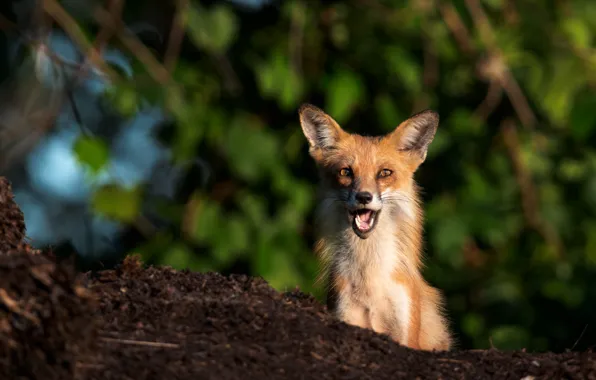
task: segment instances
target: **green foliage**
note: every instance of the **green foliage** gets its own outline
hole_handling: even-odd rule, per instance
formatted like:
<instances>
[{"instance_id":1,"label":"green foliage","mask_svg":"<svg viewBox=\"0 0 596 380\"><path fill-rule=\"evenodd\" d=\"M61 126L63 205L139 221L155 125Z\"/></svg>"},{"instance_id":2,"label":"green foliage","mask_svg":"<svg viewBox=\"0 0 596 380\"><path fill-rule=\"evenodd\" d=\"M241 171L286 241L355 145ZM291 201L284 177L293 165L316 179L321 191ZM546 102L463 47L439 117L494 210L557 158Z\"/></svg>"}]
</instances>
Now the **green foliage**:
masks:
<instances>
[{"instance_id":1,"label":"green foliage","mask_svg":"<svg viewBox=\"0 0 596 380\"><path fill-rule=\"evenodd\" d=\"M142 200L142 194L139 188L126 189L113 184L101 186L93 195L92 202L92 206L97 213L109 218L122 222L129 223L133 222L138 216Z\"/></svg>"},{"instance_id":2,"label":"green foliage","mask_svg":"<svg viewBox=\"0 0 596 380\"><path fill-rule=\"evenodd\" d=\"M429 107L441 113L441 123L426 160L415 176L424 191L427 280L445 292L447 310L462 347L487 348L491 341L497 348L560 349L571 347L586 324L594 320L596 260L596 99L595 2L585 0L549 4L493 0L480 2L490 20L492 35L504 58L504 73L485 63L495 53L492 40L479 31L464 1L453 2L453 9L468 33L453 28L440 8L418 2L317 3L291 0L262 12L242 12L228 5L201 6L194 2L185 15L189 41L197 48L180 57L171 85L156 84L142 89L130 83L122 84L111 93L118 110L127 115L135 114L141 97L152 96L175 118L171 148L177 161L198 157L210 164L211 182L178 205L177 222L182 233L159 233L138 247L148 261L196 270L243 271L266 278L278 290L298 286L321 297L323 289L312 286L318 268L312 252L316 172L298 123L297 106L304 101L316 102L348 130L372 135L389 132L411 114ZM96 193L93 204L99 213L129 223L138 215L142 197L141 189L128 190L109 185ZM107 160L105 147L98 140L81 140L76 147L80 159L98 171ZM532 114L538 122L526 128L518 111ZM514 138L507 140L503 120L513 120ZM510 82L506 92L493 87L502 78ZM236 82L241 91L230 91L230 83Z\"/></svg>"},{"instance_id":3,"label":"green foliage","mask_svg":"<svg viewBox=\"0 0 596 380\"><path fill-rule=\"evenodd\" d=\"M256 74L260 90L264 98L271 98L276 99L280 107L287 111L296 107L300 98L304 92L304 83L299 76L295 69L290 66L290 63L282 52L276 51L269 60L256 66Z\"/></svg>"},{"instance_id":4,"label":"green foliage","mask_svg":"<svg viewBox=\"0 0 596 380\"><path fill-rule=\"evenodd\" d=\"M116 86L109 89L106 95L108 101L115 106L116 110L120 112L124 116L132 116L138 111L139 107L139 95L134 86L126 84L122 84L117 86Z\"/></svg>"},{"instance_id":5,"label":"green foliage","mask_svg":"<svg viewBox=\"0 0 596 380\"><path fill-rule=\"evenodd\" d=\"M364 91L360 78L355 74L348 70L342 69L333 75L328 84L326 90L326 101L327 107L326 112L330 113L338 123L343 123L347 121L359 103L363 101Z\"/></svg>"},{"instance_id":6,"label":"green foliage","mask_svg":"<svg viewBox=\"0 0 596 380\"><path fill-rule=\"evenodd\" d=\"M186 22L189 34L195 44L209 52L215 54L224 54L232 42L237 31L238 25L235 15L231 9L224 5L218 5L210 9L206 9L197 5L189 8L186 14L187 18Z\"/></svg>"},{"instance_id":7,"label":"green foliage","mask_svg":"<svg viewBox=\"0 0 596 380\"><path fill-rule=\"evenodd\" d=\"M105 142L101 138L86 136L81 136L76 142L73 147L75 155L78 161L86 165L90 169L93 174L96 174L104 168L109 161L109 148Z\"/></svg>"}]
</instances>

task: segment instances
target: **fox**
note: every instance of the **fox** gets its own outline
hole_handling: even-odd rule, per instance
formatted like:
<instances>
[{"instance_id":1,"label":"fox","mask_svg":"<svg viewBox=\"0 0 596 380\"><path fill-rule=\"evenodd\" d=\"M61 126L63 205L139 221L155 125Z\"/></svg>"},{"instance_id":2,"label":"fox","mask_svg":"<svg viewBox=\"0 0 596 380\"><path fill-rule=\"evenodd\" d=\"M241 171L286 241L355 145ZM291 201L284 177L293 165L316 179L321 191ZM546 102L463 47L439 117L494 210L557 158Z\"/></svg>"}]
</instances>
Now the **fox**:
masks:
<instances>
[{"instance_id":1,"label":"fox","mask_svg":"<svg viewBox=\"0 0 596 380\"><path fill-rule=\"evenodd\" d=\"M331 314L345 323L386 335L399 344L416 350L447 351L452 348L453 341L445 314L444 298L441 292L428 284L422 275L423 225L423 213L418 186L413 175L424 161L439 124L439 114L431 110L422 111L401 122L393 131L381 136L366 136L344 131L334 119L316 106L307 103L301 105L298 110L301 129L309 145L309 153L317 167L319 180L315 221L316 241L314 249L322 265L316 282L326 280L326 305Z\"/></svg>"}]
</instances>

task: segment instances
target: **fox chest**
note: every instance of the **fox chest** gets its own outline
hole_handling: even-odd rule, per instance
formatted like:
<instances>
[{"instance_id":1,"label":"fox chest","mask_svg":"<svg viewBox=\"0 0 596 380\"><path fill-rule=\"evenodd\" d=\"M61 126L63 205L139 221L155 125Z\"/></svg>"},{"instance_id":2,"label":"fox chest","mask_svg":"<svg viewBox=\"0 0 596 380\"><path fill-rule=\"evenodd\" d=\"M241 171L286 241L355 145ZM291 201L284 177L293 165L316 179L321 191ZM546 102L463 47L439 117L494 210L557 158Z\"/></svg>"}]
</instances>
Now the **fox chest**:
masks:
<instances>
[{"instance_id":1,"label":"fox chest","mask_svg":"<svg viewBox=\"0 0 596 380\"><path fill-rule=\"evenodd\" d=\"M336 315L344 322L364 328L368 328L380 333L386 333L399 340L407 339L407 332L410 321L411 299L410 292L407 286L394 280L390 273L376 272L376 276L367 272L353 273L345 270L343 278L336 282L339 286L336 291L336 304L334 308Z\"/></svg>"}]
</instances>

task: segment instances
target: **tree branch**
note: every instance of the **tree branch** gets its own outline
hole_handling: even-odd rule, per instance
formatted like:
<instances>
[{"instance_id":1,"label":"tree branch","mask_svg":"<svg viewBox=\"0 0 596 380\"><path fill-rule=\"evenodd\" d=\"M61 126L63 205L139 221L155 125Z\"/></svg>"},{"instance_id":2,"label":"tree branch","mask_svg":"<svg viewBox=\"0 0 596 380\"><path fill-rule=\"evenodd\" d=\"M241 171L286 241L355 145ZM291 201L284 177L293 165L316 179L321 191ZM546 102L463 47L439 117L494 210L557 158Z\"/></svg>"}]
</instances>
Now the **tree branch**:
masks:
<instances>
[{"instance_id":1,"label":"tree branch","mask_svg":"<svg viewBox=\"0 0 596 380\"><path fill-rule=\"evenodd\" d=\"M471 15L475 25L485 46L488 51L490 57L488 63L492 69L487 71L491 79L498 80L508 96L522 124L527 128L533 128L536 118L521 88L515 79L506 63L502 53L497 44L497 41L489 20L478 0L465 0L466 5Z\"/></svg>"},{"instance_id":2,"label":"tree branch","mask_svg":"<svg viewBox=\"0 0 596 380\"><path fill-rule=\"evenodd\" d=\"M166 70L171 73L175 70L176 65L185 33L185 19L184 15L186 10L189 6L188 0L178 0L176 14L172 23L166 52L164 60L164 65Z\"/></svg>"},{"instance_id":3,"label":"tree branch","mask_svg":"<svg viewBox=\"0 0 596 380\"><path fill-rule=\"evenodd\" d=\"M151 76L159 83L164 85L168 83L170 79L170 74L166 69L156 58L144 44L137 38L133 34L126 31L122 22L120 19L114 19L110 13L101 8L97 8L94 13L95 17L99 24L113 28L117 33L118 38L122 43L140 62L144 64ZM54 0L46 0L50 1Z\"/></svg>"},{"instance_id":4,"label":"tree branch","mask_svg":"<svg viewBox=\"0 0 596 380\"><path fill-rule=\"evenodd\" d=\"M56 0L43 0L44 11L54 19L60 26L66 34L68 34L88 58L88 59L113 80L119 80L119 75L106 64L98 53L94 52L95 48L87 39L84 33L80 27L76 22L64 9Z\"/></svg>"},{"instance_id":5,"label":"tree branch","mask_svg":"<svg viewBox=\"0 0 596 380\"><path fill-rule=\"evenodd\" d=\"M501 124L501 129L503 140L514 169L521 196L523 214L527 224L532 228L539 233L549 246L553 247L557 258L561 257L563 250L562 242L555 228L540 216L537 192L529 172L522 160L520 144L514 121L510 119L505 119Z\"/></svg>"}]
</instances>

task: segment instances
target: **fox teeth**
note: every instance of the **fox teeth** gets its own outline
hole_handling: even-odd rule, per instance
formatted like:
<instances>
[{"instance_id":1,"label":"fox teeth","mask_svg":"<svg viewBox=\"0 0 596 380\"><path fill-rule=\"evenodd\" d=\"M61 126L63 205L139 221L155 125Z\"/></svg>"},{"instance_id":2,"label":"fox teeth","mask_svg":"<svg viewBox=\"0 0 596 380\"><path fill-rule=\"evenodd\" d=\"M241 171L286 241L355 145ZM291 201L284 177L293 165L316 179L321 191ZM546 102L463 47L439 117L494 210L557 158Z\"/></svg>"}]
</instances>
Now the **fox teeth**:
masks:
<instances>
[{"instance_id":1,"label":"fox teeth","mask_svg":"<svg viewBox=\"0 0 596 380\"><path fill-rule=\"evenodd\" d=\"M360 218L360 215L356 215L355 220L357 227L361 230L365 231L370 229L374 222L375 215L372 215L367 223L366 223L364 227L363 224Z\"/></svg>"}]
</instances>

